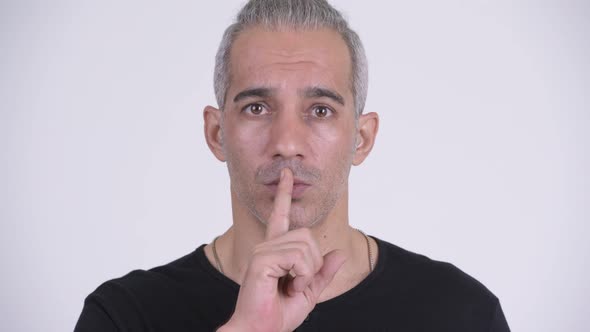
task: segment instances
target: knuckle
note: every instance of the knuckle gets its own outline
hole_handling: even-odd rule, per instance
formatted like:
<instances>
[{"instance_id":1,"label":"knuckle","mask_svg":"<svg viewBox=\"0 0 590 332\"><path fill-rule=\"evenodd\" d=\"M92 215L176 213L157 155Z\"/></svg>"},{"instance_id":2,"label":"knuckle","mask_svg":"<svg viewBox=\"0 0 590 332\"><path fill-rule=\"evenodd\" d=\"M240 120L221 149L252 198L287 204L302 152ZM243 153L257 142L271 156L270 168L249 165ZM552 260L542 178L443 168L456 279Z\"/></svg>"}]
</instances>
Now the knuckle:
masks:
<instances>
[{"instance_id":1,"label":"knuckle","mask_svg":"<svg viewBox=\"0 0 590 332\"><path fill-rule=\"evenodd\" d=\"M298 245L299 248L305 255L307 257L313 258L313 253L312 246L307 242L299 242Z\"/></svg>"},{"instance_id":2,"label":"knuckle","mask_svg":"<svg viewBox=\"0 0 590 332\"><path fill-rule=\"evenodd\" d=\"M293 249L292 256L293 261L292 262L298 275L312 275L315 269L314 263L304 246L303 248Z\"/></svg>"},{"instance_id":3,"label":"knuckle","mask_svg":"<svg viewBox=\"0 0 590 332\"><path fill-rule=\"evenodd\" d=\"M294 259L298 262L303 261L305 261L306 254L305 253L301 248L298 248L293 250L293 255Z\"/></svg>"},{"instance_id":4,"label":"knuckle","mask_svg":"<svg viewBox=\"0 0 590 332\"><path fill-rule=\"evenodd\" d=\"M304 242L310 244L314 243L315 240L313 236L312 232L309 228L303 227L305 228L300 228L292 231L293 234L295 238L299 241Z\"/></svg>"},{"instance_id":5,"label":"knuckle","mask_svg":"<svg viewBox=\"0 0 590 332\"><path fill-rule=\"evenodd\" d=\"M302 237L306 240L310 240L309 241L313 240L313 238L312 233L310 229L306 227L303 227L299 229L299 233L300 232Z\"/></svg>"}]
</instances>

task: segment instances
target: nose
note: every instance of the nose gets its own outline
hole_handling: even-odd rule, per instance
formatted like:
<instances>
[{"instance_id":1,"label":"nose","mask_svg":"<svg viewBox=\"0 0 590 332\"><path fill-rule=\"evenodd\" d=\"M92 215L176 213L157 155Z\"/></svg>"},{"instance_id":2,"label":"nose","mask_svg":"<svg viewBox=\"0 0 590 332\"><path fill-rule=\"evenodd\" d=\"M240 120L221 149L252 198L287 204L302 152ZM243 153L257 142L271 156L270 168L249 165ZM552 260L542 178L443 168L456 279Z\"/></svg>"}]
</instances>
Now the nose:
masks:
<instances>
[{"instance_id":1,"label":"nose","mask_svg":"<svg viewBox=\"0 0 590 332\"><path fill-rule=\"evenodd\" d=\"M282 158L287 159L298 158L303 159L306 154L308 135L308 127L305 121L299 113L293 110L285 109L276 113L272 123L269 145L273 158Z\"/></svg>"}]
</instances>

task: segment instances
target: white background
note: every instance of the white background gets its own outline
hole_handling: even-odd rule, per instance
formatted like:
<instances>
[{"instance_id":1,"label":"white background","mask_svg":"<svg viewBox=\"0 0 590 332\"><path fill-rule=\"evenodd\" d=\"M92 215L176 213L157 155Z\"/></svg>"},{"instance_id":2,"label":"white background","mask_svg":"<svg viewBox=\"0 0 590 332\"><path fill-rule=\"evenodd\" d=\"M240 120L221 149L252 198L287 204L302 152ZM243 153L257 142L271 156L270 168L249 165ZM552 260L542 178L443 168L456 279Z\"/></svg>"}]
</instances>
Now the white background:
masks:
<instances>
[{"instance_id":1,"label":"white background","mask_svg":"<svg viewBox=\"0 0 590 332\"><path fill-rule=\"evenodd\" d=\"M344 12L364 41L370 64L370 89L366 110L380 113L381 127L373 154L351 174L351 223L371 234L436 259L450 261L487 285L500 299L513 331L586 331L590 323L589 223L590 219L590 104L590 5L588 1L367 1L339 0L332 3ZM243 1L192 1L144 2L140 1L2 1L0 7L0 259L0 331L72 331L86 296L102 282L138 268L150 268L182 256L226 229L231 223L226 166L212 157L204 142L202 108L214 102L212 76L214 55L224 29Z\"/></svg>"}]
</instances>

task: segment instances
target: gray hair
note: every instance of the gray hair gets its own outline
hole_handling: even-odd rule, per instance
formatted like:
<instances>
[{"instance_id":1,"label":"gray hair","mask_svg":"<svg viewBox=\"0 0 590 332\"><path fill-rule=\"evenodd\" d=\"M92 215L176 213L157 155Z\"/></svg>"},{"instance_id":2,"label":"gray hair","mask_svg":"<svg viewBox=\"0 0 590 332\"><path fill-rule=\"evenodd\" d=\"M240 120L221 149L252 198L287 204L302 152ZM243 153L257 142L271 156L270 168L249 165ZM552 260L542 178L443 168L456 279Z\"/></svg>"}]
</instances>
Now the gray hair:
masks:
<instances>
[{"instance_id":1,"label":"gray hair","mask_svg":"<svg viewBox=\"0 0 590 332\"><path fill-rule=\"evenodd\" d=\"M364 108L368 90L368 65L363 45L357 33L353 31L339 11L334 8L325 0L250 0L239 12L234 23L226 29L217 52L214 76L214 89L219 108L223 109L225 105L226 94L230 83L230 53L232 45L239 33L249 27L260 25L266 27L275 29L284 27L296 29L307 29L330 28L335 30L341 35L348 47L350 53L352 66L351 86L355 104L356 116L362 114Z\"/></svg>"}]
</instances>

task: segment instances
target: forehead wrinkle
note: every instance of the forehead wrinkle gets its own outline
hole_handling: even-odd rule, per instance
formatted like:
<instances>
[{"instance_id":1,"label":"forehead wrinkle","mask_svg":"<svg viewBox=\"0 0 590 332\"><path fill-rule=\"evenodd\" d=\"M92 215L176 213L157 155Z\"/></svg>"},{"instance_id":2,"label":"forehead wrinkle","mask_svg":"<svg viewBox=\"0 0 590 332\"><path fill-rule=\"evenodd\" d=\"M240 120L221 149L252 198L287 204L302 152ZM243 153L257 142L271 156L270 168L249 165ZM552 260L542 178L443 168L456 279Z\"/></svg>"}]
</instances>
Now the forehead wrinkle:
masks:
<instances>
[{"instance_id":1,"label":"forehead wrinkle","mask_svg":"<svg viewBox=\"0 0 590 332\"><path fill-rule=\"evenodd\" d=\"M331 98L325 94L319 94L301 93L305 89L310 90L317 86L335 92L348 102L348 93L352 91L352 78L349 68L344 69L340 64L343 59L333 59L332 50L323 45L318 45L310 51L299 49L288 45L277 48L267 47L274 44L267 43L258 48L257 41L251 44L249 40L242 40L239 48L237 41L231 53L233 58L230 62L233 83L237 79L242 87L239 91L258 87L275 88L274 94L268 98L276 98L280 94L298 94L298 97L312 98L317 97L327 97L341 104L338 98ZM249 39L253 36L243 36Z\"/></svg>"},{"instance_id":2,"label":"forehead wrinkle","mask_svg":"<svg viewBox=\"0 0 590 332\"><path fill-rule=\"evenodd\" d=\"M272 55L275 56L287 58L299 57L303 57L310 56L310 53L315 53L313 52L318 51L318 49L314 49L314 50L315 51L304 50L297 50L277 49L268 49L267 52Z\"/></svg>"},{"instance_id":3,"label":"forehead wrinkle","mask_svg":"<svg viewBox=\"0 0 590 332\"><path fill-rule=\"evenodd\" d=\"M271 70L275 68L282 71L296 71L307 70L310 68L314 71L321 70L325 70L326 66L322 65L322 64L312 60L301 60L285 61L284 59L280 61L273 61L273 62L261 65L258 70L267 70ZM257 70L256 68L250 66L249 70Z\"/></svg>"}]
</instances>

